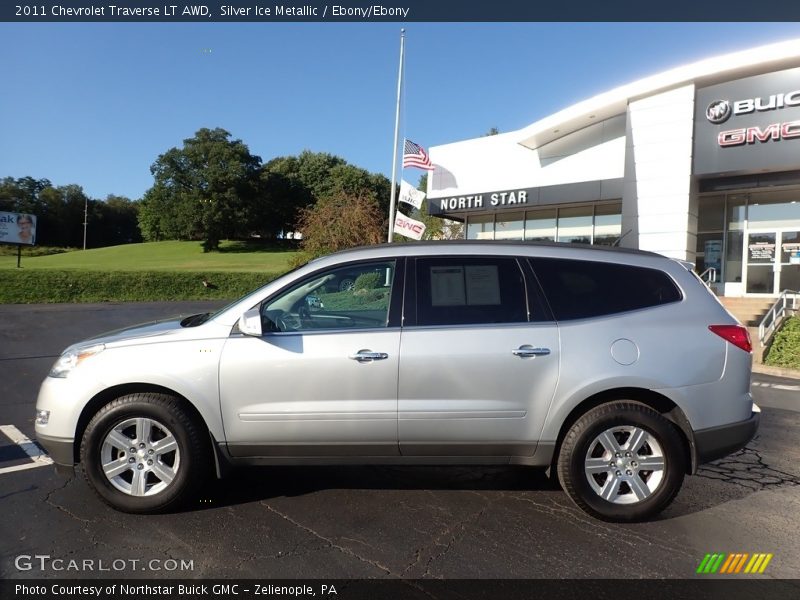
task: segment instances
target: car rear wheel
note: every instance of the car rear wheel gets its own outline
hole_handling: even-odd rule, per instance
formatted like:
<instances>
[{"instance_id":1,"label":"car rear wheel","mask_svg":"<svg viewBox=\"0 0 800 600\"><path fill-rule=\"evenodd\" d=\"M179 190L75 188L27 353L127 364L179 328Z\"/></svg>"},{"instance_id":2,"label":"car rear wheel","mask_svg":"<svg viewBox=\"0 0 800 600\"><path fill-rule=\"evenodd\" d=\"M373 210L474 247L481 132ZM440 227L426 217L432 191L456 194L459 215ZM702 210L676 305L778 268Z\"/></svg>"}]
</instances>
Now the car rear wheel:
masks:
<instances>
[{"instance_id":1,"label":"car rear wheel","mask_svg":"<svg viewBox=\"0 0 800 600\"><path fill-rule=\"evenodd\" d=\"M80 453L84 477L105 503L124 512L141 513L159 512L172 508L187 500L204 478L207 465L208 445L201 426L185 412L176 398L168 395L153 393L138 393L121 397L102 407L89 423L82 438Z\"/></svg>"},{"instance_id":2,"label":"car rear wheel","mask_svg":"<svg viewBox=\"0 0 800 600\"><path fill-rule=\"evenodd\" d=\"M683 482L685 459L682 439L676 427L658 412L643 404L631 401L614 401L592 409L575 422L566 434L559 454L557 467L559 478L566 492L575 503L586 512L603 520L625 522L646 520L659 513L674 499Z\"/></svg>"}]
</instances>

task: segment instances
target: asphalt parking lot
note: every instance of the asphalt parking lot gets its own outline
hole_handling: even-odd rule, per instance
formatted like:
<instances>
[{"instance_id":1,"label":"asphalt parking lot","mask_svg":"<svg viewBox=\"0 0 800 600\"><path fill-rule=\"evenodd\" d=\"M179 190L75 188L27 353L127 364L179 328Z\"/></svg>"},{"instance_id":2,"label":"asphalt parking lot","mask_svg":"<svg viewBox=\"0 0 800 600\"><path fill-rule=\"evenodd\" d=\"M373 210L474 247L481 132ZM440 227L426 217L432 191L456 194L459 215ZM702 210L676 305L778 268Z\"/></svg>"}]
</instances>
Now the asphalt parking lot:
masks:
<instances>
[{"instance_id":1,"label":"asphalt parking lot","mask_svg":"<svg viewBox=\"0 0 800 600\"><path fill-rule=\"evenodd\" d=\"M675 503L654 522L628 525L606 524L584 515L539 472L523 468L275 467L246 469L210 486L191 509L177 514L136 516L115 512L98 501L81 479L63 479L49 466L13 469L33 462L8 432L33 437L33 415L38 385L61 350L70 343L98 332L178 313L190 314L210 308L208 303L0 306L0 427L0 453L0 578L80 577L329 578L692 578L705 553L774 553L764 577L800 579L800 381L755 375L753 392L764 411L759 435L744 451L704 467L698 475L687 479Z\"/></svg>"}]
</instances>

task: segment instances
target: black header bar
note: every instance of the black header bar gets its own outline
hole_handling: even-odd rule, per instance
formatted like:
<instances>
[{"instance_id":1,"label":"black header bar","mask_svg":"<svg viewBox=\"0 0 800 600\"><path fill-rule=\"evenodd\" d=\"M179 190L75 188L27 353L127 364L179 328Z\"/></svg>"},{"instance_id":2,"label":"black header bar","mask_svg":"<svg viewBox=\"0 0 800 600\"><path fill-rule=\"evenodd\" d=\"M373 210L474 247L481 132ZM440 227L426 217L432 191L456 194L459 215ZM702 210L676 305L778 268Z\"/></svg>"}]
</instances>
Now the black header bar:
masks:
<instances>
[{"instance_id":1,"label":"black header bar","mask_svg":"<svg viewBox=\"0 0 800 600\"><path fill-rule=\"evenodd\" d=\"M174 1L134 0L103 1L83 0L4 0L0 5L0 21L15 22L337 22L542 22L550 21L581 22L633 22L716 21L737 22L800 21L800 3L788 2L765 4L742 0L729 0L723 4L690 0L672 0L668 2L633 2L629 0L574 0L570 2L541 2L534 0L503 0L496 2L481 0L375 0L371 2L347 0L311 0L285 3L280 0L232 0L191 4Z\"/></svg>"}]
</instances>

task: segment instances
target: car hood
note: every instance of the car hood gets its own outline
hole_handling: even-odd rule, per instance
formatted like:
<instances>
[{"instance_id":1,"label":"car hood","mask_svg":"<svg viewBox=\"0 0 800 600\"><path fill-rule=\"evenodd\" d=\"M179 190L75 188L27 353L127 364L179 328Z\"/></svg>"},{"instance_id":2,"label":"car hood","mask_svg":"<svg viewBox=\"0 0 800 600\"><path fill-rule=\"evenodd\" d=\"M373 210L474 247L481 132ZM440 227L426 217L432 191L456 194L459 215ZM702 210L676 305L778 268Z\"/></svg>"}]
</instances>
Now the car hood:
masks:
<instances>
[{"instance_id":1,"label":"car hood","mask_svg":"<svg viewBox=\"0 0 800 600\"><path fill-rule=\"evenodd\" d=\"M70 348L100 344L112 345L124 344L132 342L140 342L152 338L158 338L177 334L186 330L181 325L181 321L187 317L183 316L177 316L119 329L97 335L72 346Z\"/></svg>"}]
</instances>

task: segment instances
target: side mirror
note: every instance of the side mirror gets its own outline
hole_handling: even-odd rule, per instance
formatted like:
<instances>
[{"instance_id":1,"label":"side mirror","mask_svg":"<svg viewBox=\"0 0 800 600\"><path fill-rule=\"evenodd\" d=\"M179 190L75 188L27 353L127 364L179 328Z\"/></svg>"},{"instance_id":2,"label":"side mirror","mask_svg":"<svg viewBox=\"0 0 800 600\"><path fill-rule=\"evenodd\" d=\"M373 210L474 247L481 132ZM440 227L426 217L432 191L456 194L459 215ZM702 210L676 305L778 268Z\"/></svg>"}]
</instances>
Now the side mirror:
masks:
<instances>
[{"instance_id":1,"label":"side mirror","mask_svg":"<svg viewBox=\"0 0 800 600\"><path fill-rule=\"evenodd\" d=\"M240 318L238 322L238 327L241 333L251 336L261 337L263 333L262 328L260 309L256 307L245 312Z\"/></svg>"}]
</instances>

